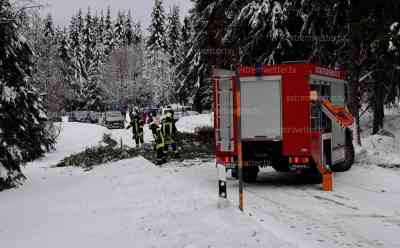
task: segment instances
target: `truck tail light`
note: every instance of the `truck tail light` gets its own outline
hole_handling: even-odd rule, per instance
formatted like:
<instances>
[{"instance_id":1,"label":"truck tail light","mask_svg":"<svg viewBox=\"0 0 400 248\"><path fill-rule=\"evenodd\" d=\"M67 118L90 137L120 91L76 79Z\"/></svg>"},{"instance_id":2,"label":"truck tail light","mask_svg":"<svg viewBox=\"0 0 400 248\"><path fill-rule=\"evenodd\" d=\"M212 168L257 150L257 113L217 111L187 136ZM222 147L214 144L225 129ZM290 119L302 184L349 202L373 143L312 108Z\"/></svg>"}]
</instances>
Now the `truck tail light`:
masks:
<instances>
[{"instance_id":1,"label":"truck tail light","mask_svg":"<svg viewBox=\"0 0 400 248\"><path fill-rule=\"evenodd\" d=\"M227 156L219 156L221 157L216 157L216 162L217 164L221 164L227 167L231 166L231 157Z\"/></svg>"},{"instance_id":2,"label":"truck tail light","mask_svg":"<svg viewBox=\"0 0 400 248\"><path fill-rule=\"evenodd\" d=\"M225 157L225 161L224 161L227 165L230 161L230 157Z\"/></svg>"},{"instance_id":3,"label":"truck tail light","mask_svg":"<svg viewBox=\"0 0 400 248\"><path fill-rule=\"evenodd\" d=\"M308 157L290 157L289 159L289 163L294 164L308 164L310 161Z\"/></svg>"}]
</instances>

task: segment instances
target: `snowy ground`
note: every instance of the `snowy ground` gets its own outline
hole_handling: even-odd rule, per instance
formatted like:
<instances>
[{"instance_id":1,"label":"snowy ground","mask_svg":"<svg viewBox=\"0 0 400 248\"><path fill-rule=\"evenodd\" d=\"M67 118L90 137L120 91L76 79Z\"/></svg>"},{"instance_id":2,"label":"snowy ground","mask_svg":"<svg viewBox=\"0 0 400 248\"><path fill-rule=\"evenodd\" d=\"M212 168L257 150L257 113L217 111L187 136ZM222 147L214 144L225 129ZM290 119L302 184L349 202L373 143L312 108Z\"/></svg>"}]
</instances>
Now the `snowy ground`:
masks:
<instances>
[{"instance_id":1,"label":"snowy ground","mask_svg":"<svg viewBox=\"0 0 400 248\"><path fill-rule=\"evenodd\" d=\"M212 115L210 114L199 114L201 115L188 116L182 117L176 124L178 130L182 132L194 132L195 128L198 127L209 126L213 126L212 121Z\"/></svg>"},{"instance_id":2,"label":"snowy ground","mask_svg":"<svg viewBox=\"0 0 400 248\"><path fill-rule=\"evenodd\" d=\"M399 119L400 109L386 109L384 129L378 135L370 135L372 131L371 123L373 119L372 114L366 112L361 121L361 127L363 131L362 136L362 142L363 146L358 157L359 161L365 164L377 165L382 167L395 168L400 168L400 117Z\"/></svg>"},{"instance_id":3,"label":"snowy ground","mask_svg":"<svg viewBox=\"0 0 400 248\"><path fill-rule=\"evenodd\" d=\"M220 209L216 206L218 201L215 188L215 170L211 164L189 168L173 166L162 169L141 158L126 160L98 167L88 173L76 168L49 168L66 155L82 150L87 146L96 145L104 133L112 133L113 137L120 137L129 143L130 132L126 130L116 130L110 131L100 126L76 123L63 123L63 131L57 146L57 151L25 167L24 172L29 179L22 187L0 193L0 233L1 247L154 247L256 247L260 244L270 244L274 247L294 247L263 228L259 223L242 214L234 207ZM146 137L151 137L145 129Z\"/></svg>"},{"instance_id":4,"label":"snowy ground","mask_svg":"<svg viewBox=\"0 0 400 248\"><path fill-rule=\"evenodd\" d=\"M117 247L311 247L400 247L400 170L384 168L365 162L356 164L350 172L335 174L335 192L328 193L321 191L314 178L263 170L257 183L245 186L245 212L241 213L236 208L238 195L237 182L229 179L228 186L230 203L227 208L218 208L216 170L213 163L205 163L198 166L186 167L182 164L176 163L160 168L141 158L132 159L104 165L87 172L77 168L49 168L65 156L82 150L86 147L96 145L104 133L112 133L113 137L131 145L130 130L108 130L99 126L75 123L63 123L63 129L56 151L37 161L26 166L23 171L29 179L22 187L0 193L0 247ZM212 120L205 115L181 120L180 129L193 130L195 126L207 125ZM146 140L151 138L149 130L145 129Z\"/></svg>"}]
</instances>

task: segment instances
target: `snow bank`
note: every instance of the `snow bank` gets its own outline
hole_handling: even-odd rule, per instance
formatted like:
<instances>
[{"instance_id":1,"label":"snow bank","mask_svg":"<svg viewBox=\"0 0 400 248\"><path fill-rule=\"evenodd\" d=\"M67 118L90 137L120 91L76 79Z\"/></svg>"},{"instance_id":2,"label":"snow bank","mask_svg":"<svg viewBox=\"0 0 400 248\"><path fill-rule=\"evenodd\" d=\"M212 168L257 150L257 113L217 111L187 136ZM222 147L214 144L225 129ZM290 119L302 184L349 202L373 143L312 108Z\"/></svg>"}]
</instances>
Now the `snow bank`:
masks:
<instances>
[{"instance_id":1,"label":"snow bank","mask_svg":"<svg viewBox=\"0 0 400 248\"><path fill-rule=\"evenodd\" d=\"M393 109L389 110L385 110L386 114L384 125L384 129L375 135L370 135L372 128L371 124L373 119L370 113L363 116L361 120L361 127L363 131L362 136L362 147L359 151L358 162L369 164L375 164L384 167L393 167L400 168L400 115L399 110Z\"/></svg>"},{"instance_id":2,"label":"snow bank","mask_svg":"<svg viewBox=\"0 0 400 248\"><path fill-rule=\"evenodd\" d=\"M376 164L385 167L400 167L400 146L398 142L398 138L396 138L384 135L372 135L362 140L363 146L363 150L361 150L361 156L359 156L359 162L372 164Z\"/></svg>"},{"instance_id":3,"label":"snow bank","mask_svg":"<svg viewBox=\"0 0 400 248\"><path fill-rule=\"evenodd\" d=\"M194 133L196 127L211 126L213 126L212 118L212 114L208 113L210 114L204 114L189 116L187 116L180 118L176 124L177 128L180 132L183 132Z\"/></svg>"}]
</instances>

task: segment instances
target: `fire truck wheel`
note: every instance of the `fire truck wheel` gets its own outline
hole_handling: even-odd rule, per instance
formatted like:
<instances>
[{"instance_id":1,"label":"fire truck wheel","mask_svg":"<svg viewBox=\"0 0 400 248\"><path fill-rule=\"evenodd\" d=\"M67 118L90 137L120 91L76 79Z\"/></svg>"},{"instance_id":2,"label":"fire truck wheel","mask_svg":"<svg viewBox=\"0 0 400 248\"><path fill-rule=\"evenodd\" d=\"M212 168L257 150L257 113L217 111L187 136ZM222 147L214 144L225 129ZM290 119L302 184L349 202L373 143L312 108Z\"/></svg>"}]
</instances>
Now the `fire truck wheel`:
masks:
<instances>
[{"instance_id":1,"label":"fire truck wheel","mask_svg":"<svg viewBox=\"0 0 400 248\"><path fill-rule=\"evenodd\" d=\"M249 183L257 181L256 180L258 175L259 169L258 167L253 166L251 167L247 167L243 168L243 179L244 181ZM232 169L231 172L231 176L234 178L239 179L238 170L237 166L236 168Z\"/></svg>"},{"instance_id":2,"label":"fire truck wheel","mask_svg":"<svg viewBox=\"0 0 400 248\"><path fill-rule=\"evenodd\" d=\"M243 170L243 181L247 183L251 183L256 182L257 177L259 172L259 168L255 166L250 166L248 167L244 167Z\"/></svg>"},{"instance_id":3,"label":"fire truck wheel","mask_svg":"<svg viewBox=\"0 0 400 248\"><path fill-rule=\"evenodd\" d=\"M272 163L272 167L278 172L288 172L290 171L289 162L289 158L287 157L283 157L276 160Z\"/></svg>"},{"instance_id":4,"label":"fire truck wheel","mask_svg":"<svg viewBox=\"0 0 400 248\"><path fill-rule=\"evenodd\" d=\"M344 172L350 170L354 162L355 154L354 147L352 141L352 135L350 130L346 130L346 138L345 157L345 161L343 162L332 166L332 171L337 172Z\"/></svg>"},{"instance_id":5,"label":"fire truck wheel","mask_svg":"<svg viewBox=\"0 0 400 248\"><path fill-rule=\"evenodd\" d=\"M231 170L231 175L233 178L238 179L238 171L237 167L232 169Z\"/></svg>"}]
</instances>

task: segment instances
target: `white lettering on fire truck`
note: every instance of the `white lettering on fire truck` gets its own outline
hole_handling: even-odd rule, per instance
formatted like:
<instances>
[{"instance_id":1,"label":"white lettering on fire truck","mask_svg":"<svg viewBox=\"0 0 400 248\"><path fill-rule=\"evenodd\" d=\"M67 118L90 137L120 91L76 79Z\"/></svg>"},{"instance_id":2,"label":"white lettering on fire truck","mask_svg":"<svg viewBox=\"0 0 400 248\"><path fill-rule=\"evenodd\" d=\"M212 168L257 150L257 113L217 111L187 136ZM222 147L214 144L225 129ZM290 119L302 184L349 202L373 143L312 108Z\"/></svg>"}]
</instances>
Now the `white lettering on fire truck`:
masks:
<instances>
[{"instance_id":1,"label":"white lettering on fire truck","mask_svg":"<svg viewBox=\"0 0 400 248\"><path fill-rule=\"evenodd\" d=\"M322 75L324 76L340 78L340 71L336 71L321 67L318 67L318 65L315 69L316 74Z\"/></svg>"}]
</instances>

